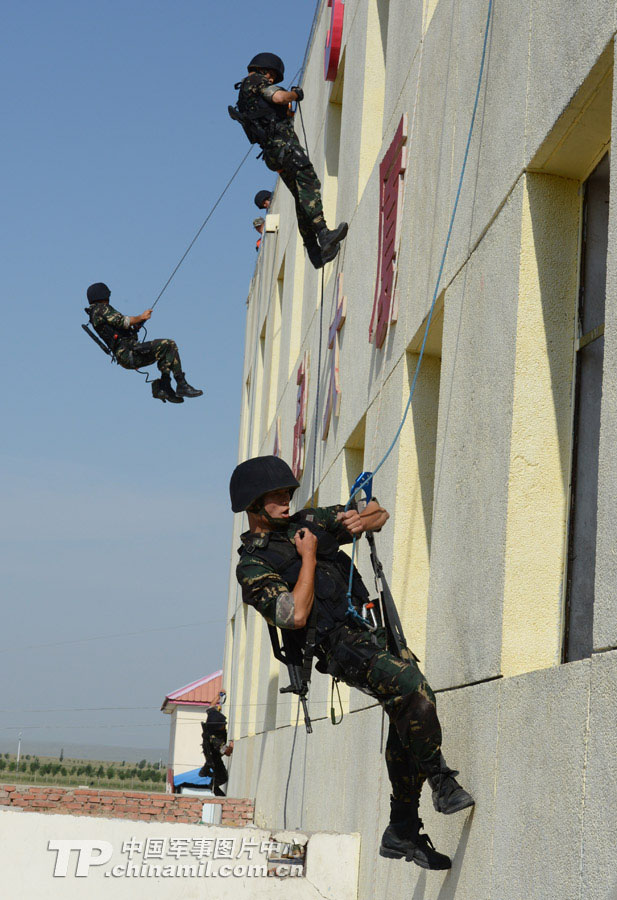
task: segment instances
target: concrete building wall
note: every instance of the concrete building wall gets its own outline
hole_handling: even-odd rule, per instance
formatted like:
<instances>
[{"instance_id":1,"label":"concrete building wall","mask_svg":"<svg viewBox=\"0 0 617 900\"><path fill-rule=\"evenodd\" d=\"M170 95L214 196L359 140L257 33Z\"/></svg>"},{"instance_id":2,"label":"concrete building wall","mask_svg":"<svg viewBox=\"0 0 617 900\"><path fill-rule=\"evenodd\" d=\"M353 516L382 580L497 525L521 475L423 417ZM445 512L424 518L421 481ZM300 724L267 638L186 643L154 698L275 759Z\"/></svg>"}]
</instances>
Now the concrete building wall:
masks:
<instances>
[{"instance_id":1,"label":"concrete building wall","mask_svg":"<svg viewBox=\"0 0 617 900\"><path fill-rule=\"evenodd\" d=\"M233 573L243 516L235 518L225 670L232 673L230 728L236 743L229 782L232 793L256 797L256 822L306 827L361 831L363 842L359 897L395 898L404 890L419 898L494 900L607 898L617 894L611 871L615 737L609 732L617 666L615 499L617 464L617 267L615 166L611 175L603 388L599 453L598 522L593 656L562 665L568 610L567 575L580 266L583 241L583 184L612 145L616 3L605 0L495 0L483 83L467 169L416 394L399 441L375 480L374 492L392 516L377 541L408 637L437 693L446 755L478 799L474 813L445 819L423 801L426 826L437 847L453 854L454 868L444 876L379 859L375 850L388 813L388 782L380 753L381 713L367 697L342 686L343 723L330 725L330 682L315 672L309 701L316 733L297 732L286 810L284 803L296 715L295 699L277 692L288 678L272 660L264 622L243 607ZM324 0L304 77L304 115L311 158L323 183L328 220L348 219L350 232L337 259L324 270L323 307L320 276L303 257L290 195L279 182L271 212L279 216L279 229L265 238L249 294L239 459L275 451L291 462L301 363L308 371L304 472L296 504L345 502L356 474L381 460L401 420L432 300L464 155L480 63L488 0L347 0L341 61L335 83L323 79L323 49L332 10ZM397 315L380 349L368 340L378 261L380 164L405 114L408 134L396 286ZM339 337L341 403L325 441L321 435L332 362L328 341L340 276L348 309ZM360 568L372 584L365 547L360 548Z\"/></svg>"}]
</instances>

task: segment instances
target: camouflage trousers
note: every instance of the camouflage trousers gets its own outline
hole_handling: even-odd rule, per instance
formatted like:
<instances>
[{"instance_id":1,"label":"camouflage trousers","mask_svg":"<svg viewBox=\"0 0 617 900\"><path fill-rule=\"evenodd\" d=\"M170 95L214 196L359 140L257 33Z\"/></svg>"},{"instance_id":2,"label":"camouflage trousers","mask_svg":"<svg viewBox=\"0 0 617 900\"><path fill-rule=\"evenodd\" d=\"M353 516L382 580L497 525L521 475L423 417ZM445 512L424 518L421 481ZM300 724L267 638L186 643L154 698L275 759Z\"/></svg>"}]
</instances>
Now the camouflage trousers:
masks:
<instances>
[{"instance_id":1,"label":"camouflage trousers","mask_svg":"<svg viewBox=\"0 0 617 900\"><path fill-rule=\"evenodd\" d=\"M264 149L264 159L268 167L278 172L294 198L298 227L304 243L315 243L317 233L325 224L321 193L321 184L312 164L295 135L290 139L276 138L269 142Z\"/></svg>"},{"instance_id":2,"label":"camouflage trousers","mask_svg":"<svg viewBox=\"0 0 617 900\"><path fill-rule=\"evenodd\" d=\"M178 348L175 342L170 339L155 339L150 341L130 345L120 345L115 353L119 364L128 369L135 369L150 365L156 362L162 375L173 373L175 377L183 373Z\"/></svg>"},{"instance_id":3,"label":"camouflage trousers","mask_svg":"<svg viewBox=\"0 0 617 900\"><path fill-rule=\"evenodd\" d=\"M442 734L436 710L435 696L414 658L402 660L386 650L385 630L381 628L374 634L375 642L371 638L371 633L346 625L338 635L326 657L339 664L343 671L340 677L344 682L367 692L376 698L387 714L390 721L386 750L386 764L392 788L392 800L417 806L428 766L439 759Z\"/></svg>"}]
</instances>

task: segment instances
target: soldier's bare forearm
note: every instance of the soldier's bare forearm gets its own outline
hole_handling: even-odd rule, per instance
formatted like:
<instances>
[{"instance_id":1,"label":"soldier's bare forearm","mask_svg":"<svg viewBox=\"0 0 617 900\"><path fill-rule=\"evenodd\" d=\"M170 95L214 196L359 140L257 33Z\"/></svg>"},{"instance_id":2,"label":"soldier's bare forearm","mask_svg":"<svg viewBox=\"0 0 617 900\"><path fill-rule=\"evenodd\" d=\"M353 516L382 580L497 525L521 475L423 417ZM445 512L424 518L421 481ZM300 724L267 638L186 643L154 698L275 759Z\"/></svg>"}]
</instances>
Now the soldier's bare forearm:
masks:
<instances>
[{"instance_id":1,"label":"soldier's bare forearm","mask_svg":"<svg viewBox=\"0 0 617 900\"><path fill-rule=\"evenodd\" d=\"M295 102L298 98L296 93L293 91L287 91L282 89L274 93L272 97L272 102L279 104L286 104L291 102Z\"/></svg>"},{"instance_id":2,"label":"soldier's bare forearm","mask_svg":"<svg viewBox=\"0 0 617 900\"><path fill-rule=\"evenodd\" d=\"M308 555L302 558L302 565L295 588L286 595L279 595L276 612L278 620L279 614L279 601L281 601L280 608L281 619L285 618L287 623L285 626L281 621L280 627L299 629L305 626L312 608L314 600L314 583L316 560L313 555ZM290 598L285 600L283 596Z\"/></svg>"}]
</instances>

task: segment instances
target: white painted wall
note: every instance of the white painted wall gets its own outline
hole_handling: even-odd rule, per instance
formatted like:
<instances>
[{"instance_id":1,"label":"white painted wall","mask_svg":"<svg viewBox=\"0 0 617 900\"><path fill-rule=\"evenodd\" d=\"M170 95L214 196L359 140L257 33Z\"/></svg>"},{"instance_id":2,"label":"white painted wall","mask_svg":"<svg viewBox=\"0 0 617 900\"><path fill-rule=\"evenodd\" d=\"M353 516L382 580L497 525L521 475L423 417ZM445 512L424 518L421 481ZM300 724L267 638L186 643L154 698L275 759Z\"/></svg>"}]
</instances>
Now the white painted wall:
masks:
<instances>
[{"instance_id":1,"label":"white painted wall","mask_svg":"<svg viewBox=\"0 0 617 900\"><path fill-rule=\"evenodd\" d=\"M163 900L235 900L240 895L248 899L288 898L294 900L356 900L358 872L359 836L318 834L309 837L306 876L281 878L243 874L224 876L221 866L264 866L267 852L260 852L259 844L278 837L263 829L181 825L21 812L3 809L0 813L0 869L2 873L2 896L11 900L106 900L150 900L154 896ZM199 876L199 860L189 856L174 857L167 854L171 840L188 841L191 848L193 839L233 841L232 851L237 858L244 839L258 844L250 863L245 850L239 859L211 859L211 867ZM65 876L61 876L62 867L56 869L57 851L48 849L49 840L86 841L96 843L97 847L84 850L84 876L77 877L77 850L71 851ZM132 863L140 874L142 865L173 866L173 874L144 876L124 874L131 863L121 849L127 841L141 842L143 849L134 854ZM164 859L144 859L143 847L148 839L164 839ZM87 858L95 861L108 853L108 847L112 854L105 864L88 866ZM178 872L176 866L197 865L197 875ZM304 834L299 840L307 842Z\"/></svg>"}]
</instances>

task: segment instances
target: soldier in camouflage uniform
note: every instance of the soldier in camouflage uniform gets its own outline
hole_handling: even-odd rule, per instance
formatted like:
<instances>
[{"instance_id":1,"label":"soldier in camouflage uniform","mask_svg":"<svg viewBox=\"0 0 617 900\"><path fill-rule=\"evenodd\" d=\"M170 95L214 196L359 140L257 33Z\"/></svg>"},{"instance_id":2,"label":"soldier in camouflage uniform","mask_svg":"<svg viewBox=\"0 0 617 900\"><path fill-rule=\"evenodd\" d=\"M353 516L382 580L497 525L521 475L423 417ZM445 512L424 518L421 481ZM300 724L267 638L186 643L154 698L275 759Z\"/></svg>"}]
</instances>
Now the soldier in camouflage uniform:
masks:
<instances>
[{"instance_id":1,"label":"soldier in camouflage uniform","mask_svg":"<svg viewBox=\"0 0 617 900\"><path fill-rule=\"evenodd\" d=\"M204 392L189 385L182 370L178 348L175 342L169 339L157 339L145 342L138 342L137 333L142 324L150 319L152 310L147 310L140 315L132 317L124 315L113 308L109 303L111 292L105 283L95 283L87 289L88 306L85 310L94 329L107 346L113 357L124 369L138 369L156 362L161 373L161 377L152 382L152 393L155 398L174 403L182 403L184 397L200 397ZM176 390L174 391L171 384L171 373L176 381Z\"/></svg>"},{"instance_id":2,"label":"soldier in camouflage uniform","mask_svg":"<svg viewBox=\"0 0 617 900\"><path fill-rule=\"evenodd\" d=\"M390 822L382 837L380 855L390 858L405 858L427 869L450 868L450 858L436 851L426 834L420 834L419 801L422 785L428 777L436 810L448 815L473 805L473 799L454 779L458 773L448 768L440 751L441 733L434 695L414 657L406 648L402 659L387 649L384 627L373 632L348 613L347 592L351 561L339 547L367 531L381 530L389 515L373 498L360 514L354 507L346 511L343 506L304 509L290 517L289 504L298 483L286 463L274 456L253 458L237 466L232 476L230 487L233 512L247 511L250 529L241 536L240 560L236 571L244 602L254 607L271 625L294 630L302 642L313 627L318 670L332 675L376 698L391 719L385 757L392 788ZM352 604L358 612L370 597L356 569L352 578Z\"/></svg>"},{"instance_id":3,"label":"soldier in camouflage uniform","mask_svg":"<svg viewBox=\"0 0 617 900\"><path fill-rule=\"evenodd\" d=\"M295 134L290 103L304 99L301 87L292 87L289 92L279 86L284 76L284 65L280 57L269 53L259 53L250 61L248 68L249 75L235 86L239 91L237 108L230 107L230 114L241 122L251 142L260 144L266 166L278 173L294 197L298 227L312 264L318 269L337 255L339 242L347 235L348 226L344 221L334 230L328 230L324 216L320 181L310 160Z\"/></svg>"}]
</instances>

